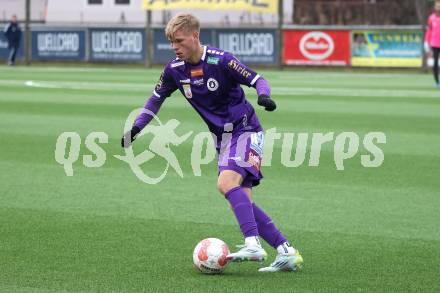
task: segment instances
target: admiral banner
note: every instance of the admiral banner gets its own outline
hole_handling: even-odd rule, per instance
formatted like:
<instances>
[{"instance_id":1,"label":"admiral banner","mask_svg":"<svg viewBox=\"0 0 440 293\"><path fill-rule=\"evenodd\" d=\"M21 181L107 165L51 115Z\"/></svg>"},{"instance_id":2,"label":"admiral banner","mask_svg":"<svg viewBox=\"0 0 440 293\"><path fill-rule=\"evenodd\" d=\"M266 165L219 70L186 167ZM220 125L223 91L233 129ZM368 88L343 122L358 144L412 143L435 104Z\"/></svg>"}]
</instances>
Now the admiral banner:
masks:
<instances>
[{"instance_id":1,"label":"admiral banner","mask_svg":"<svg viewBox=\"0 0 440 293\"><path fill-rule=\"evenodd\" d=\"M6 38L2 32L0 32L0 59L4 59L5 60L9 58L9 54L10 54L8 47L8 42ZM23 51L24 45L23 38L24 32L23 32L21 40L19 49L16 56L16 60L25 58L24 57L24 49Z\"/></svg>"},{"instance_id":2,"label":"admiral banner","mask_svg":"<svg viewBox=\"0 0 440 293\"><path fill-rule=\"evenodd\" d=\"M34 30L32 33L32 60L85 60L85 32L77 30L47 31L42 31Z\"/></svg>"},{"instance_id":3,"label":"admiral banner","mask_svg":"<svg viewBox=\"0 0 440 293\"><path fill-rule=\"evenodd\" d=\"M350 64L350 35L349 31L321 31L299 30L287 30L283 32L284 34L284 54L283 63L289 65L320 65L343 66Z\"/></svg>"},{"instance_id":4,"label":"admiral banner","mask_svg":"<svg viewBox=\"0 0 440 293\"><path fill-rule=\"evenodd\" d=\"M251 30L247 29L237 30L228 30L217 30L216 37L216 46L235 55L239 60L245 63L256 64L276 64L278 61L278 52L279 52L276 40L276 30L270 30L255 29Z\"/></svg>"},{"instance_id":5,"label":"admiral banner","mask_svg":"<svg viewBox=\"0 0 440 293\"><path fill-rule=\"evenodd\" d=\"M182 9L196 9L219 10L234 10L264 13L278 13L278 0L143 0L143 8L149 10L159 10Z\"/></svg>"},{"instance_id":6,"label":"admiral banner","mask_svg":"<svg viewBox=\"0 0 440 293\"><path fill-rule=\"evenodd\" d=\"M94 28L90 30L90 39L89 43L90 49L90 61L103 61L110 62L114 61L133 62L144 62L146 53L145 32L143 29L112 29Z\"/></svg>"},{"instance_id":7,"label":"admiral banner","mask_svg":"<svg viewBox=\"0 0 440 293\"><path fill-rule=\"evenodd\" d=\"M165 64L177 57L171 47L169 40L166 38L165 33L163 28L160 29L154 29L153 44L154 44L153 57L152 63L157 64ZM212 30L208 30L202 29L200 35L200 40L203 45L212 45Z\"/></svg>"},{"instance_id":8,"label":"admiral banner","mask_svg":"<svg viewBox=\"0 0 440 293\"><path fill-rule=\"evenodd\" d=\"M376 31L352 31L352 59L351 61L353 66L389 67L422 67L422 47L423 37L421 31L390 31L378 30Z\"/></svg>"}]
</instances>

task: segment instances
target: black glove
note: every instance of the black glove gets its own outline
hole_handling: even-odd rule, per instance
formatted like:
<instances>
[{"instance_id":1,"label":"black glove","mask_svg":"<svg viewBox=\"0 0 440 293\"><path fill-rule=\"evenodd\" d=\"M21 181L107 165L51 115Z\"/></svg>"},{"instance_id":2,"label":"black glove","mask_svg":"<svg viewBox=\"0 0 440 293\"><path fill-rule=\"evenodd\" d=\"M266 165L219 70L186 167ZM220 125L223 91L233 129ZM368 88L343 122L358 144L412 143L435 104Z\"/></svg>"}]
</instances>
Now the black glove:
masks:
<instances>
[{"instance_id":1,"label":"black glove","mask_svg":"<svg viewBox=\"0 0 440 293\"><path fill-rule=\"evenodd\" d=\"M266 111L273 111L276 109L276 105L275 101L270 98L269 96L265 95L260 95L257 102L258 104L259 105L264 107Z\"/></svg>"},{"instance_id":2,"label":"black glove","mask_svg":"<svg viewBox=\"0 0 440 293\"><path fill-rule=\"evenodd\" d=\"M121 140L121 146L127 149L136 138L137 134L141 131L139 127L135 126L133 126L131 130L125 133Z\"/></svg>"}]
</instances>

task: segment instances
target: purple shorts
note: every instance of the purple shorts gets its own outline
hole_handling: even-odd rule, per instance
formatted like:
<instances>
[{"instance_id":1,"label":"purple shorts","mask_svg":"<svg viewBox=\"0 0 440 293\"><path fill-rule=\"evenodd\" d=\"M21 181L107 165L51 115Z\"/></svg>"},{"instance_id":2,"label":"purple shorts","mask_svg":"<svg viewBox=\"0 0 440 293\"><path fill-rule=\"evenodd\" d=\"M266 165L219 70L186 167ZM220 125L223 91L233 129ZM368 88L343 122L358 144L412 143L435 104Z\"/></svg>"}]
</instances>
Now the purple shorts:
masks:
<instances>
[{"instance_id":1,"label":"purple shorts","mask_svg":"<svg viewBox=\"0 0 440 293\"><path fill-rule=\"evenodd\" d=\"M218 151L218 167L219 173L224 170L232 170L242 175L243 178L242 187L251 188L258 185L263 177L260 169L261 165L264 141L264 134L261 130L260 132L250 132L235 134L231 134L230 139L223 139L221 148Z\"/></svg>"}]
</instances>

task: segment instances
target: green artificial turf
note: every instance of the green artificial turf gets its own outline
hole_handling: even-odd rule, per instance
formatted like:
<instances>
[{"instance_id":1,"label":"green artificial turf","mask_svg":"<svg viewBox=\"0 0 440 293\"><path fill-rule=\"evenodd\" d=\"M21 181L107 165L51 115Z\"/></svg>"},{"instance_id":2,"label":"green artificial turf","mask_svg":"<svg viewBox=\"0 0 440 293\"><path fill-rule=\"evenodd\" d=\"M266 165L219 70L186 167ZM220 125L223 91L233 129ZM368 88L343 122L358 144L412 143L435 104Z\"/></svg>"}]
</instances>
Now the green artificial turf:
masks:
<instances>
[{"instance_id":1,"label":"green artificial turf","mask_svg":"<svg viewBox=\"0 0 440 293\"><path fill-rule=\"evenodd\" d=\"M261 122L266 129L275 127L279 133L309 133L305 162L295 169L281 164L281 140L276 141L271 166L262 168L265 178L254 192L254 200L267 211L286 236L303 253L305 269L297 273L260 274L258 263L230 264L223 275L210 276L199 274L192 266L192 250L202 238L215 237L225 240L232 250L243 241L234 217L226 202L216 189L217 162L202 166L202 176L194 176L190 158L195 134L207 130L201 119L178 92L165 102L158 116L164 123L173 118L181 122L176 131L180 135L193 131L191 138L181 145L172 147L184 174L182 179L172 168L159 184L149 185L138 180L127 164L112 155L124 155L119 143L126 117L130 111L143 105L159 76L160 70L109 68L16 67L12 68L1 66L0 74L0 292L411 292L439 292L440 232L440 91L434 88L431 76L414 73L381 73L314 71L260 71L271 84L273 98L279 103L277 111L269 113L256 106ZM334 141L323 146L318 167L309 166L311 136L315 133L355 132L360 138L360 148L356 155L344 162L345 170L337 170L334 161ZM79 159L73 165L73 176L69 177L55 158L55 147L58 136L65 131L76 132L82 137ZM361 155L370 154L361 143L368 132L384 132L387 144L377 144L386 158L379 168L366 168L361 165ZM100 144L106 154L105 164L97 169L83 166L83 155L93 154L85 145L85 139L90 132L105 132L109 142ZM155 157L141 167L150 176L159 175L166 165L163 159ZM133 146L138 153L147 147L152 135L144 135ZM254 89L245 89L250 101L255 105L256 95ZM265 244L269 256L268 265L275 256L275 251Z\"/></svg>"}]
</instances>

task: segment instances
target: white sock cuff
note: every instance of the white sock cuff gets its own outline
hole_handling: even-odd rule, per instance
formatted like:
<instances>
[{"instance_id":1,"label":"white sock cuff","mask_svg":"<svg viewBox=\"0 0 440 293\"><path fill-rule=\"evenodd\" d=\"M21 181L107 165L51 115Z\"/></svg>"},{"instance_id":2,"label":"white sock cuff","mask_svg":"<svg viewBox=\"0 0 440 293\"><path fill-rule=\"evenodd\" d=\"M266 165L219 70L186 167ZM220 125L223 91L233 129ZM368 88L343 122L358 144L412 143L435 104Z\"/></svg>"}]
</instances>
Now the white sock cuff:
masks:
<instances>
[{"instance_id":1,"label":"white sock cuff","mask_svg":"<svg viewBox=\"0 0 440 293\"><path fill-rule=\"evenodd\" d=\"M280 254L294 254L296 251L297 250L288 243L290 242L285 242L283 243L277 247L277 252Z\"/></svg>"},{"instance_id":2,"label":"white sock cuff","mask_svg":"<svg viewBox=\"0 0 440 293\"><path fill-rule=\"evenodd\" d=\"M258 236L253 236L249 237L246 237L245 240L245 245L257 245L261 247L261 244Z\"/></svg>"}]
</instances>

